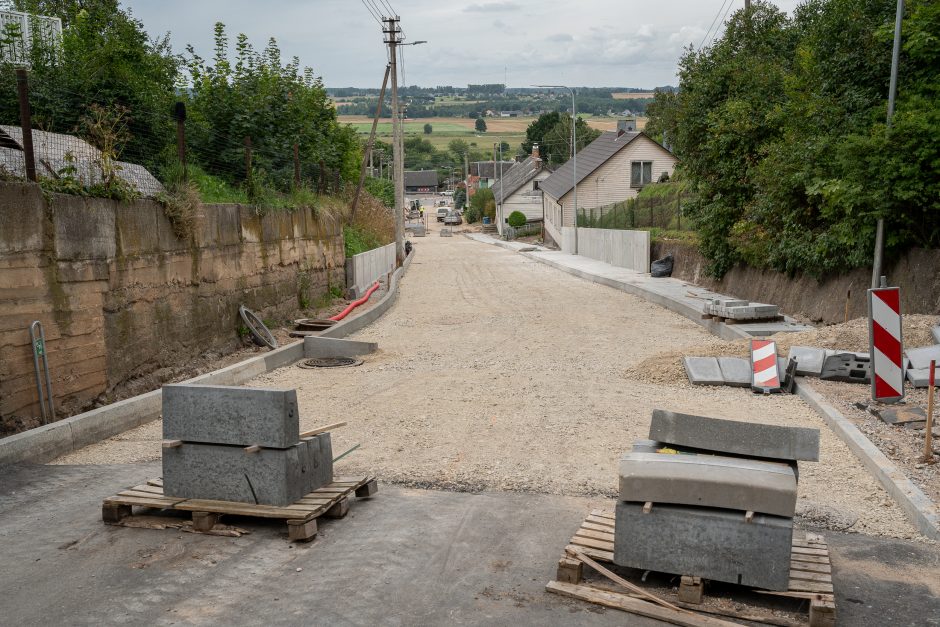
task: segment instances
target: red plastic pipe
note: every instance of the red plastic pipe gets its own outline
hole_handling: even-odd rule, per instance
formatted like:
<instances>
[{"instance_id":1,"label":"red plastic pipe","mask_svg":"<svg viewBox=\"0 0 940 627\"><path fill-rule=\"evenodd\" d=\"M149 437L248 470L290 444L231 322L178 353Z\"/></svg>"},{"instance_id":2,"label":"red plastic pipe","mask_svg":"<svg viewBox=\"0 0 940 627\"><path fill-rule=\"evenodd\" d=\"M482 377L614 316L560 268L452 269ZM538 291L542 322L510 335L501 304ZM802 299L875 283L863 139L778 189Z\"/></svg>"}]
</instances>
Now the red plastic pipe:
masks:
<instances>
[{"instance_id":1,"label":"red plastic pipe","mask_svg":"<svg viewBox=\"0 0 940 627\"><path fill-rule=\"evenodd\" d=\"M336 315L329 318L329 320L338 321L342 320L344 318L357 307L367 302L369 298L380 286L379 282L377 280L361 298L349 304L343 311Z\"/></svg>"}]
</instances>

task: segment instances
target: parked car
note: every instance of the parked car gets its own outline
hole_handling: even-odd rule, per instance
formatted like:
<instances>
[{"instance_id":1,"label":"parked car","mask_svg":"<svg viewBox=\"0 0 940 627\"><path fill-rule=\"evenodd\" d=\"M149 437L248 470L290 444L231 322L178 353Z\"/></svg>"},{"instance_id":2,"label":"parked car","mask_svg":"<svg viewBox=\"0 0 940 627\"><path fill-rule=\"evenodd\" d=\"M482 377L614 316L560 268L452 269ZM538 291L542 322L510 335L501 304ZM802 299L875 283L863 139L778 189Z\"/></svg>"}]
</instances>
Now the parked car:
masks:
<instances>
[{"instance_id":1,"label":"parked car","mask_svg":"<svg viewBox=\"0 0 940 627\"><path fill-rule=\"evenodd\" d=\"M444 222L445 219L448 213L448 209L446 206L438 207L436 215L438 222Z\"/></svg>"},{"instance_id":2,"label":"parked car","mask_svg":"<svg viewBox=\"0 0 940 627\"><path fill-rule=\"evenodd\" d=\"M462 224L462 217L456 212L450 209L446 214L446 215L443 221L445 225L458 225Z\"/></svg>"},{"instance_id":3,"label":"parked car","mask_svg":"<svg viewBox=\"0 0 940 627\"><path fill-rule=\"evenodd\" d=\"M443 194L441 195L451 197L454 195L454 192L451 190L447 190L441 193Z\"/></svg>"}]
</instances>

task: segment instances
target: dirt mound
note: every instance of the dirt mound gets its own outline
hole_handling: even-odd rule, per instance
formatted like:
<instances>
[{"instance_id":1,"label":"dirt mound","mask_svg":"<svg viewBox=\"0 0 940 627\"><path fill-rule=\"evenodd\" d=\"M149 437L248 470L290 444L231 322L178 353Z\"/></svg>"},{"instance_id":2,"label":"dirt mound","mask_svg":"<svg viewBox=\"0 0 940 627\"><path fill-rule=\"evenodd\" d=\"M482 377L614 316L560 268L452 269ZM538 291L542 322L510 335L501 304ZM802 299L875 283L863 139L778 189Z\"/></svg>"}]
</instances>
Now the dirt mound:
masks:
<instances>
[{"instance_id":1,"label":"dirt mound","mask_svg":"<svg viewBox=\"0 0 940 627\"><path fill-rule=\"evenodd\" d=\"M716 339L708 343L691 345L680 350L669 351L649 357L624 372L625 378L646 383L663 384L678 384L687 383L687 377L682 362L682 356L713 357L726 356L748 358L749 341L745 339L730 341ZM844 323L822 327L798 333L781 333L772 337L777 342L778 354L786 357L791 346L804 346L860 352L869 351L868 324L867 318L857 318ZM935 344L930 329L938 324L937 316L919 315L909 315L903 317L902 330L905 347L917 347Z\"/></svg>"}]
</instances>

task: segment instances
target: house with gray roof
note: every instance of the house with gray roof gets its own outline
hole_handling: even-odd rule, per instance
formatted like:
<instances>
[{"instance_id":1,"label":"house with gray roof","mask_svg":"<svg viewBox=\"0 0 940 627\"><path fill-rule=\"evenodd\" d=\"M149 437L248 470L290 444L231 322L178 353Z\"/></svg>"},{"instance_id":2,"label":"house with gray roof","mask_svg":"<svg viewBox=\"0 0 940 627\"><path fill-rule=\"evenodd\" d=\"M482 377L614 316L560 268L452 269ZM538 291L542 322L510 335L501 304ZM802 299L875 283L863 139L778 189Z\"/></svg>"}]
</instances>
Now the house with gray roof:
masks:
<instances>
[{"instance_id":1,"label":"house with gray roof","mask_svg":"<svg viewBox=\"0 0 940 627\"><path fill-rule=\"evenodd\" d=\"M436 170L422 170L418 171L404 171L404 185L406 193L437 193L439 184L438 181L438 174Z\"/></svg>"},{"instance_id":2,"label":"house with gray roof","mask_svg":"<svg viewBox=\"0 0 940 627\"><path fill-rule=\"evenodd\" d=\"M618 122L618 130L606 132L577 153L577 172L574 171L574 160L570 160L541 182L546 237L567 252L569 238L573 243L573 228L575 224L574 190L576 181L578 210L602 209L636 196L645 184L658 181L664 172L671 176L678 160L671 152L643 133L627 131L626 123Z\"/></svg>"},{"instance_id":3,"label":"house with gray roof","mask_svg":"<svg viewBox=\"0 0 940 627\"><path fill-rule=\"evenodd\" d=\"M515 211L521 211L529 223L543 220L542 194L539 186L551 173L544 165L539 156L538 144L534 144L532 154L524 160L516 163L498 179L492 187L497 208L496 221L498 230L501 235L509 215Z\"/></svg>"}]
</instances>

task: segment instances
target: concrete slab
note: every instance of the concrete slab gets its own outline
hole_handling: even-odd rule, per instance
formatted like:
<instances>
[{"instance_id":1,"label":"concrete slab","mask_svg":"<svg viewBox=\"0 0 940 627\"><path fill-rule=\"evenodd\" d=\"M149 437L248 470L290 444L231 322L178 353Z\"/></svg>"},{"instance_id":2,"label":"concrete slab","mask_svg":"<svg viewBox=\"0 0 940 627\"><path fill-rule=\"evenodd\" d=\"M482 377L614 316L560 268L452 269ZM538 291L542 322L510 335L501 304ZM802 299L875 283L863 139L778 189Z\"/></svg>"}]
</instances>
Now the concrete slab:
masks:
<instances>
[{"instance_id":1,"label":"concrete slab","mask_svg":"<svg viewBox=\"0 0 940 627\"><path fill-rule=\"evenodd\" d=\"M929 368L923 369L918 369L910 368L906 370L906 379L916 388L925 388L929 387ZM935 387L940 386L940 376L935 371Z\"/></svg>"},{"instance_id":2,"label":"concrete slab","mask_svg":"<svg viewBox=\"0 0 940 627\"><path fill-rule=\"evenodd\" d=\"M616 509L615 542L614 560L618 565L679 575L696 576L716 581L747 585L772 590L786 590L788 586L793 524L790 518L756 514L748 523L743 513L725 510L654 504L649 513L643 513L643 503L618 502Z\"/></svg>"},{"instance_id":3,"label":"concrete slab","mask_svg":"<svg viewBox=\"0 0 940 627\"><path fill-rule=\"evenodd\" d=\"M621 501L664 503L757 512L784 517L793 517L795 510L797 495L797 481L793 470L788 464L711 455L680 455L643 452L631 452L622 456L619 467L619 497Z\"/></svg>"},{"instance_id":4,"label":"concrete slab","mask_svg":"<svg viewBox=\"0 0 940 627\"><path fill-rule=\"evenodd\" d=\"M305 459L305 466L308 482L305 488L306 493L333 482L333 456L330 433L324 433L309 438L305 438L301 441L306 444Z\"/></svg>"},{"instance_id":5,"label":"concrete slab","mask_svg":"<svg viewBox=\"0 0 940 627\"><path fill-rule=\"evenodd\" d=\"M658 409L653 411L649 434L650 439L691 448L756 457L794 461L819 461L819 430L810 428L768 425L685 414Z\"/></svg>"},{"instance_id":6,"label":"concrete slab","mask_svg":"<svg viewBox=\"0 0 940 627\"><path fill-rule=\"evenodd\" d=\"M164 439L241 446L255 445L276 448L288 448L299 443L299 416L295 390L199 385L174 384L163 386L163 435Z\"/></svg>"},{"instance_id":7,"label":"concrete slab","mask_svg":"<svg viewBox=\"0 0 940 627\"><path fill-rule=\"evenodd\" d=\"M899 406L892 408L885 408L878 410L872 412L885 423L895 425L905 425L909 423L925 423L927 417L926 412L922 407L907 407Z\"/></svg>"},{"instance_id":8,"label":"concrete slab","mask_svg":"<svg viewBox=\"0 0 940 627\"><path fill-rule=\"evenodd\" d=\"M725 385L736 387L749 387L751 382L751 368L748 359L728 357L718 357L718 363L723 380Z\"/></svg>"},{"instance_id":9,"label":"concrete slab","mask_svg":"<svg viewBox=\"0 0 940 627\"><path fill-rule=\"evenodd\" d=\"M940 344L940 326L936 326L931 328L931 333L935 342L935 343Z\"/></svg>"},{"instance_id":10,"label":"concrete slab","mask_svg":"<svg viewBox=\"0 0 940 627\"><path fill-rule=\"evenodd\" d=\"M711 357L683 357L683 363L690 382L694 385L724 385L724 380L718 362L717 358Z\"/></svg>"},{"instance_id":11,"label":"concrete slab","mask_svg":"<svg viewBox=\"0 0 940 627\"><path fill-rule=\"evenodd\" d=\"M912 368L917 369L929 369L931 360L933 360L940 364L940 345L933 345L917 348L909 348L905 350L905 354L909 360Z\"/></svg>"},{"instance_id":12,"label":"concrete slab","mask_svg":"<svg viewBox=\"0 0 940 627\"><path fill-rule=\"evenodd\" d=\"M801 346L792 346L788 354L788 359L797 359L797 367L796 374L799 376L814 376L818 377L821 373L826 354L825 349Z\"/></svg>"},{"instance_id":13,"label":"concrete slab","mask_svg":"<svg viewBox=\"0 0 940 627\"><path fill-rule=\"evenodd\" d=\"M180 446L163 450L162 462L165 494L176 497L220 500L283 506L289 505L310 491L326 484L324 468L329 467L332 473L332 457L328 465L324 460L313 467L314 456L321 455L321 441L314 439L313 443L305 441L286 449L263 448L253 453L247 453L243 447L193 443L185 443Z\"/></svg>"},{"instance_id":14,"label":"concrete slab","mask_svg":"<svg viewBox=\"0 0 940 627\"><path fill-rule=\"evenodd\" d=\"M842 353L829 356L825 359L820 379L825 380L865 384L870 383L871 371L871 362L853 353Z\"/></svg>"},{"instance_id":15,"label":"concrete slab","mask_svg":"<svg viewBox=\"0 0 940 627\"><path fill-rule=\"evenodd\" d=\"M318 336L309 336L304 339L304 358L329 357L357 357L373 353L378 349L378 343Z\"/></svg>"}]
</instances>

